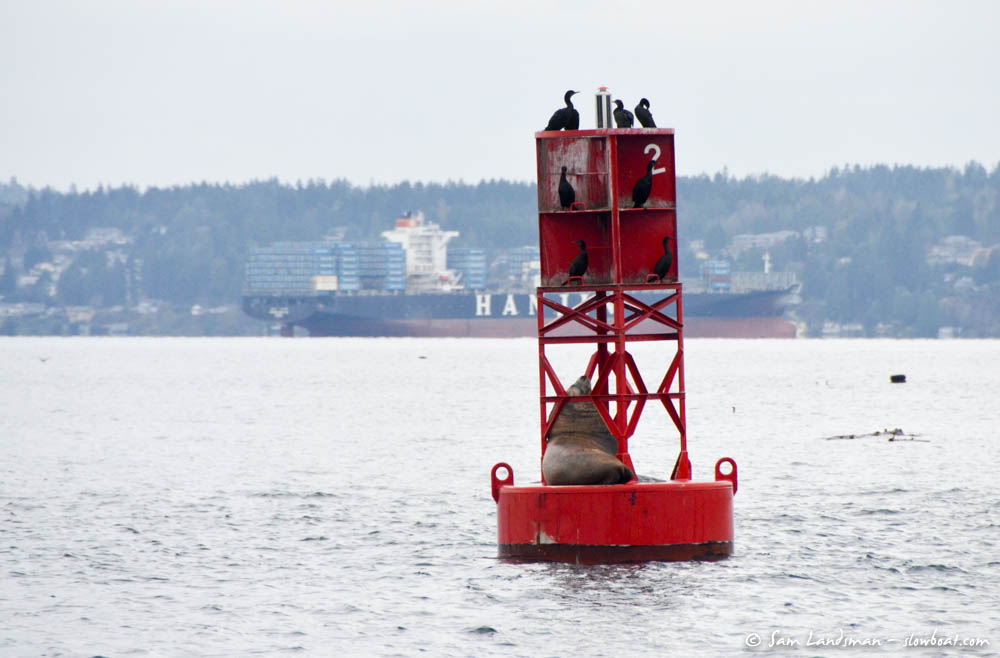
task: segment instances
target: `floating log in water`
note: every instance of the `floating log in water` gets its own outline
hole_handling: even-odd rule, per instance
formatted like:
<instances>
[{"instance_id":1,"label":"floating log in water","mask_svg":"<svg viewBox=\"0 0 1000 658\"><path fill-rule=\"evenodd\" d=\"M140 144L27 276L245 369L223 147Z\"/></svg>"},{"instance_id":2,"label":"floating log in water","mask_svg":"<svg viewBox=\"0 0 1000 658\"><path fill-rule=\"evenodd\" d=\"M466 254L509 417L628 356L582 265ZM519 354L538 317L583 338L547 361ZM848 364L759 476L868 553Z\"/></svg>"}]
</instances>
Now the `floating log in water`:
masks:
<instances>
[{"instance_id":1,"label":"floating log in water","mask_svg":"<svg viewBox=\"0 0 1000 658\"><path fill-rule=\"evenodd\" d=\"M868 433L829 436L831 437L825 437L825 440L839 440L856 439L872 437L889 436L888 441L911 441L928 442L930 441L914 438L918 435L907 435L901 428L895 428L891 430L885 429Z\"/></svg>"}]
</instances>

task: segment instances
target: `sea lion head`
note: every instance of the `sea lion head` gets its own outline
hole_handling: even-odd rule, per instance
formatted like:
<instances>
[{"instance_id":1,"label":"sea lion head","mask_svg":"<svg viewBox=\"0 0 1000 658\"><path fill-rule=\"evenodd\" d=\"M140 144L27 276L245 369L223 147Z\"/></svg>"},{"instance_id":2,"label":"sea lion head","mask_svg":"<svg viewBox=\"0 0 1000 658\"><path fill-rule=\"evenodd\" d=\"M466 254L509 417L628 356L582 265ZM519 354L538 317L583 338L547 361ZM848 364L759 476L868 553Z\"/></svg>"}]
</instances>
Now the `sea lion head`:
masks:
<instances>
[{"instance_id":1,"label":"sea lion head","mask_svg":"<svg viewBox=\"0 0 1000 658\"><path fill-rule=\"evenodd\" d=\"M586 375L582 375L568 389L567 393L571 395L587 395L591 393L592 389L591 383L589 379Z\"/></svg>"}]
</instances>

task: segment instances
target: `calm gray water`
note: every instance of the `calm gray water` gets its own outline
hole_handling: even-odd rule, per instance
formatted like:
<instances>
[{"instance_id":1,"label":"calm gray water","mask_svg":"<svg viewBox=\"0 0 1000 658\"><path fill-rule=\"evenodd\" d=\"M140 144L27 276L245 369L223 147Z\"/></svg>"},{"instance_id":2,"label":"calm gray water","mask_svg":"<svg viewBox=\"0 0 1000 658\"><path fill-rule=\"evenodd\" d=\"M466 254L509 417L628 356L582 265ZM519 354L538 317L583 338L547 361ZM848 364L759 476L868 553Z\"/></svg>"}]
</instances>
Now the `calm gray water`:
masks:
<instances>
[{"instance_id":1,"label":"calm gray water","mask_svg":"<svg viewBox=\"0 0 1000 658\"><path fill-rule=\"evenodd\" d=\"M496 519L489 472L498 460L512 464L517 485L538 481L537 345L533 340L2 338L0 356L0 656L416 655L461 656L872 655L1000 655L1000 498L998 494L1000 341L782 341L692 340L686 341L689 447L696 479L710 479L716 459L730 455L739 464L740 488L735 500L736 554L726 561L586 567L556 564L508 564L496 560ZM664 412L650 408L630 446L639 473L667 478L678 448ZM833 440L829 436L866 433L897 427L919 440L889 443L884 436ZM555 359L568 382L581 373L585 355L571 350ZM638 349L644 375L658 356ZM906 373L907 384L890 385L894 373Z\"/></svg>"}]
</instances>

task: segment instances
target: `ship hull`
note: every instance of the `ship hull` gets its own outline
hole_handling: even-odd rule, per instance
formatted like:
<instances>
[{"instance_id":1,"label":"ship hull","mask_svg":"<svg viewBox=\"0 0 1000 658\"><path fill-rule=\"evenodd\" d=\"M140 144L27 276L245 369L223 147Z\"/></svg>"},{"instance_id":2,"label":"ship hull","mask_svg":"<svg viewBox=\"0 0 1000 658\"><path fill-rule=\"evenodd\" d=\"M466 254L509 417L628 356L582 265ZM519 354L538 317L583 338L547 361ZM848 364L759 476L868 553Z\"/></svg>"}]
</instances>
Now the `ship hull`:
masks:
<instances>
[{"instance_id":1,"label":"ship hull","mask_svg":"<svg viewBox=\"0 0 1000 658\"><path fill-rule=\"evenodd\" d=\"M288 334L291 327L298 326L313 336L414 337L537 337L537 299L533 293L478 293L459 292L419 295L406 294L334 295L310 297L286 297L244 296L243 310L253 318L282 324ZM781 316L790 298L789 291L767 291L745 294L684 294L684 324L686 337L765 338L795 338L796 326ZM562 304L572 306L583 300L582 293L568 292L563 295Z\"/></svg>"},{"instance_id":2,"label":"ship hull","mask_svg":"<svg viewBox=\"0 0 1000 658\"><path fill-rule=\"evenodd\" d=\"M381 321L352 318L337 318L320 314L299 324L313 337L345 336L366 337L485 337L498 338L537 337L537 324L536 320L462 319L385 320ZM797 334L796 325L780 317L713 318L686 318L684 324L685 336L689 338L795 338Z\"/></svg>"}]
</instances>

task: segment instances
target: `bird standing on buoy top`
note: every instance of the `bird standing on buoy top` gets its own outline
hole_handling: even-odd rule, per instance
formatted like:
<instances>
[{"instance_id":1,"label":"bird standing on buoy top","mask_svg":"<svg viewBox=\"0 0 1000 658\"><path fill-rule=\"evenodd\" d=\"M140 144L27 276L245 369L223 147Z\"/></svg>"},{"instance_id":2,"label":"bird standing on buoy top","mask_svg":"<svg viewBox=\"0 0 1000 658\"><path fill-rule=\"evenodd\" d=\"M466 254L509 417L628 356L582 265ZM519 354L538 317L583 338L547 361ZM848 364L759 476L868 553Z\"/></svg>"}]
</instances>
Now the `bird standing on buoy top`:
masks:
<instances>
[{"instance_id":1,"label":"bird standing on buoy top","mask_svg":"<svg viewBox=\"0 0 1000 658\"><path fill-rule=\"evenodd\" d=\"M569 269L569 278L561 285L567 285L573 277L582 277L588 268L589 261L585 241L581 240L575 240L574 243L580 246L580 252L572 262Z\"/></svg>"},{"instance_id":2,"label":"bird standing on buoy top","mask_svg":"<svg viewBox=\"0 0 1000 658\"><path fill-rule=\"evenodd\" d=\"M621 100L615 100L616 109L613 112L614 119L618 128L631 128L634 123L634 118L633 113L625 109Z\"/></svg>"},{"instance_id":3,"label":"bird standing on buoy top","mask_svg":"<svg viewBox=\"0 0 1000 658\"><path fill-rule=\"evenodd\" d=\"M579 114L572 104L571 97L578 92L573 90L568 90L564 95L564 101L566 106L555 111L551 117L545 129L547 131L555 131L563 129L570 130L577 130L579 127Z\"/></svg>"},{"instance_id":4,"label":"bird standing on buoy top","mask_svg":"<svg viewBox=\"0 0 1000 658\"><path fill-rule=\"evenodd\" d=\"M633 208L641 208L647 201L651 193L653 174L653 169L656 164L656 160L654 159L647 164L647 169L646 174L635 183L632 193L632 197L634 204Z\"/></svg>"},{"instance_id":5,"label":"bird standing on buoy top","mask_svg":"<svg viewBox=\"0 0 1000 658\"><path fill-rule=\"evenodd\" d=\"M639 121L642 127L657 127L649 109L649 102L646 98L642 98L634 109L635 111L635 116Z\"/></svg>"},{"instance_id":6,"label":"bird standing on buoy top","mask_svg":"<svg viewBox=\"0 0 1000 658\"><path fill-rule=\"evenodd\" d=\"M672 238L668 236L664 237L662 242L664 253L657 262L652 271L659 277L660 281L667 281L673 258L668 243Z\"/></svg>"},{"instance_id":7,"label":"bird standing on buoy top","mask_svg":"<svg viewBox=\"0 0 1000 658\"><path fill-rule=\"evenodd\" d=\"M570 209L575 200L575 191L571 184L567 181L567 167L562 165L560 179L558 187L558 191L561 207L564 209Z\"/></svg>"}]
</instances>

